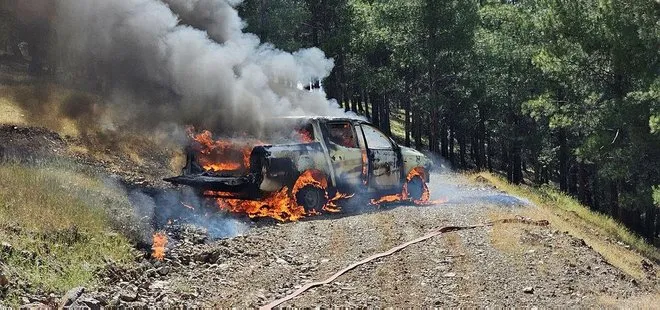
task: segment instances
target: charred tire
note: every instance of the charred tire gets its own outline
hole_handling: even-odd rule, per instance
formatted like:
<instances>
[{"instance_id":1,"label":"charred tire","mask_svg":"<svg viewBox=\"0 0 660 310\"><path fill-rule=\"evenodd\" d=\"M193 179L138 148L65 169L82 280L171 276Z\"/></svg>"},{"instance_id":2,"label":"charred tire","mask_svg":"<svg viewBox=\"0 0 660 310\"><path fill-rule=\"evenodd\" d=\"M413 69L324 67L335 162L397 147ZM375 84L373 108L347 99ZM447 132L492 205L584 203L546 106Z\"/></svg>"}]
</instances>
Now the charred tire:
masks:
<instances>
[{"instance_id":1,"label":"charred tire","mask_svg":"<svg viewBox=\"0 0 660 310\"><path fill-rule=\"evenodd\" d=\"M409 198L413 200L421 200L424 190L424 182L421 177L416 176L409 181L407 182L407 186L408 194Z\"/></svg>"},{"instance_id":2,"label":"charred tire","mask_svg":"<svg viewBox=\"0 0 660 310\"><path fill-rule=\"evenodd\" d=\"M327 200L325 191L319 188L309 185L300 189L296 195L296 200L298 205L302 206L306 212L317 211L315 212L320 212L325 204L327 203Z\"/></svg>"}]
</instances>

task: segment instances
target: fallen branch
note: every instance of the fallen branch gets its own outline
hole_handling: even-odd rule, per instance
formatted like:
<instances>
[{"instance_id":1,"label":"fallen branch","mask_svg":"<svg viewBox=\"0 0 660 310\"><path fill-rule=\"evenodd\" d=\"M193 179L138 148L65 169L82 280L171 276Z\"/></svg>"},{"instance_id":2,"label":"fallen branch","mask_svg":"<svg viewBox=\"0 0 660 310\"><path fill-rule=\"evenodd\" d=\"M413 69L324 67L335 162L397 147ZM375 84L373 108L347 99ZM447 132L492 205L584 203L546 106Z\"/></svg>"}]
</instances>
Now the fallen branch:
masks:
<instances>
[{"instance_id":1,"label":"fallen branch","mask_svg":"<svg viewBox=\"0 0 660 310\"><path fill-rule=\"evenodd\" d=\"M309 283L303 286L291 294L260 307L260 310L269 310L277 306L298 296L311 288L323 285L329 284L343 274L359 266L382 257L389 256L413 244L421 242L444 233L462 230L472 229L482 227L492 226L497 223L520 223L532 225L543 226L549 225L549 222L545 220L539 220L537 221L517 216L515 219L505 219L493 221L483 224L464 226L448 226L433 230L423 236L395 247L385 252L379 253L366 258L360 261L350 265L334 274L330 277L322 281Z\"/></svg>"}]
</instances>

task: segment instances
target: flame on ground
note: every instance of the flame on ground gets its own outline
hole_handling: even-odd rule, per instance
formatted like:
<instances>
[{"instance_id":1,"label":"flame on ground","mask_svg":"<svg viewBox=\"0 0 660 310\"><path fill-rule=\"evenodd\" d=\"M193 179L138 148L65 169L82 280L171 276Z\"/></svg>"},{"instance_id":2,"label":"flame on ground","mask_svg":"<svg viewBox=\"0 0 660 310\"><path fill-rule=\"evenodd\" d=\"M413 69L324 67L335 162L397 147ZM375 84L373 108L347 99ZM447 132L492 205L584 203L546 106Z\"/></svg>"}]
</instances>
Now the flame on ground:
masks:
<instances>
[{"instance_id":1,"label":"flame on ground","mask_svg":"<svg viewBox=\"0 0 660 310\"><path fill-rule=\"evenodd\" d=\"M163 260L165 256L165 247L168 242L167 236L162 232L158 232L153 235L152 256L155 259L159 260Z\"/></svg>"}]
</instances>

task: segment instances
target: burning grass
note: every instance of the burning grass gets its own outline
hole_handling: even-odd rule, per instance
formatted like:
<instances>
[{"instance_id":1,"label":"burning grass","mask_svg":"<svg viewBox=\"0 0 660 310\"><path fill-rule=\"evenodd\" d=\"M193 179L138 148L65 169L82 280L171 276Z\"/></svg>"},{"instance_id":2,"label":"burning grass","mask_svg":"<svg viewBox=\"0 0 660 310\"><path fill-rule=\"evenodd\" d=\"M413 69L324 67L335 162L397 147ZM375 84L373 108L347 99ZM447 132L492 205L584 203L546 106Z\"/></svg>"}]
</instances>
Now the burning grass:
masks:
<instances>
[{"instance_id":1,"label":"burning grass","mask_svg":"<svg viewBox=\"0 0 660 310\"><path fill-rule=\"evenodd\" d=\"M124 194L106 186L99 180L75 169L60 167L48 167L26 166L14 163L0 163L0 240L10 245L10 249L5 248L0 255L5 265L3 271L11 283L17 283L20 279L32 283L34 289L62 293L75 286L96 284L95 272L104 266L106 259L120 263L128 262L133 256L131 243L124 237L112 230L113 224L108 216L107 207L129 206ZM6 299L13 304L19 303L16 290L10 290Z\"/></svg>"}]
</instances>

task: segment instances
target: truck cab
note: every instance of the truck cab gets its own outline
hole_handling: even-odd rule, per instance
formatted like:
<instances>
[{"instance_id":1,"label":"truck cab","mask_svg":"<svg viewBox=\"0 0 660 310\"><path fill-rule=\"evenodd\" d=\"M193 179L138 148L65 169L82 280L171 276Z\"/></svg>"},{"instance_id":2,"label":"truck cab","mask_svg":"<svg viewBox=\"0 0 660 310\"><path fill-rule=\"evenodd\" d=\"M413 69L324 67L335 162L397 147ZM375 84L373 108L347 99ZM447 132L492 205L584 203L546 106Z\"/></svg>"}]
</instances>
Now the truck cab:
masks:
<instances>
[{"instance_id":1,"label":"truck cab","mask_svg":"<svg viewBox=\"0 0 660 310\"><path fill-rule=\"evenodd\" d=\"M334 192L368 194L373 197L401 192L405 185L411 200L421 199L422 191L429 179L429 172L433 163L424 155L413 149L401 146L374 126L364 120L345 118L313 117L285 118L279 122L283 131L273 130L276 136L284 136L280 133L294 128L299 140L255 146L250 153L250 164L244 171L211 171L199 165L198 156L204 156L192 148L188 153L187 163L181 176L167 179L171 183L191 186L204 191L217 191L231 193L242 199L258 199L268 193L276 192L286 186L290 188L305 171L315 171L324 178L328 185L328 192ZM317 191L303 190L298 192L296 198L307 210L316 209L324 203L322 194ZM412 171L417 173L411 178Z\"/></svg>"}]
</instances>

